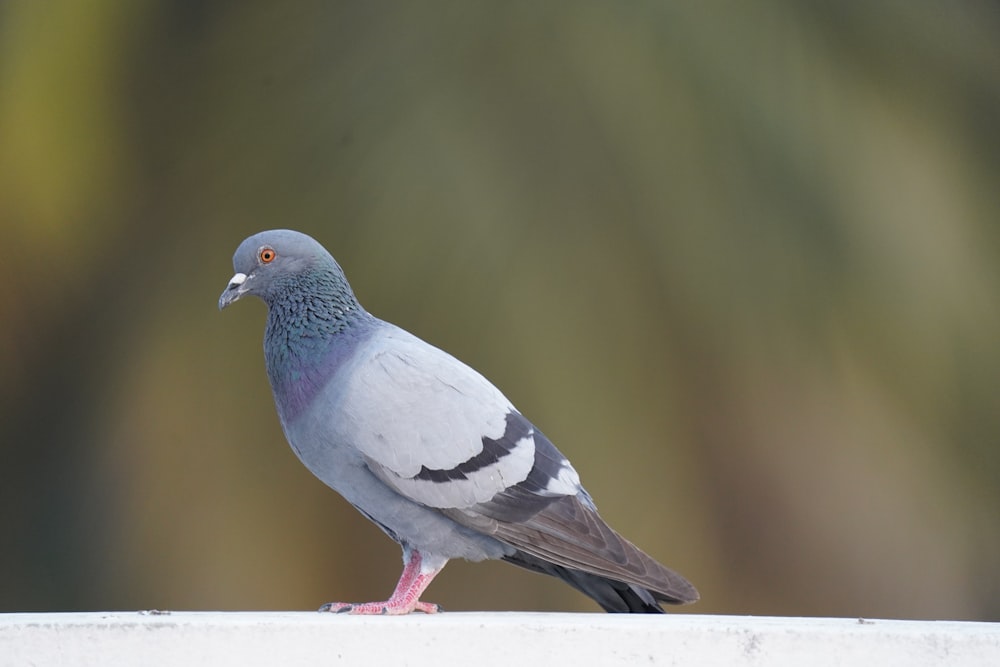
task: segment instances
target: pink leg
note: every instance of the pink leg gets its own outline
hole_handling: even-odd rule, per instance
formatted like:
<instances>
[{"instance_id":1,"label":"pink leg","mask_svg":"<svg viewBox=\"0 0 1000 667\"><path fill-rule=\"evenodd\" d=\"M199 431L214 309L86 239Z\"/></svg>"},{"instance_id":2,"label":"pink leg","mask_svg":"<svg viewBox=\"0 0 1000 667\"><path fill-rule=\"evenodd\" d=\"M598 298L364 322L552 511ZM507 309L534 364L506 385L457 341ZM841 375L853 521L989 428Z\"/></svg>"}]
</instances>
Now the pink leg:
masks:
<instances>
[{"instance_id":1,"label":"pink leg","mask_svg":"<svg viewBox=\"0 0 1000 667\"><path fill-rule=\"evenodd\" d=\"M421 602L418 598L444 566L428 572L421 572L422 555L417 550L406 549L404 555L408 555L408 559L394 591L390 598L383 602L355 603L329 603L322 606L318 611L362 615L400 615L418 611L426 613L436 613L441 610L436 604Z\"/></svg>"}]
</instances>

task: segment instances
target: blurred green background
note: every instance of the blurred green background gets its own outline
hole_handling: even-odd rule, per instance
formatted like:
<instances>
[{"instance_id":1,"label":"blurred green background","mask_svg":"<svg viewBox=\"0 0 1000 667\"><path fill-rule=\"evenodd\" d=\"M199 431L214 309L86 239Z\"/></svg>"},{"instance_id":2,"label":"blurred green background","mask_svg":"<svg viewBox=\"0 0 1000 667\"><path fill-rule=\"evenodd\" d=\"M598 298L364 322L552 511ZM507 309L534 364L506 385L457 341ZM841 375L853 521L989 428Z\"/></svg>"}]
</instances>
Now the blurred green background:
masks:
<instances>
[{"instance_id":1,"label":"blurred green background","mask_svg":"<svg viewBox=\"0 0 1000 667\"><path fill-rule=\"evenodd\" d=\"M0 3L0 222L6 249L0 267L0 610L143 609L313 609L326 601L376 599L389 593L400 570L398 548L299 465L280 433L262 363L263 304L244 302L220 315L216 306L239 241L262 228L293 227L315 236L339 259L366 307L458 356L491 378L575 463L610 524L697 584L704 599L691 612L1000 620L1000 9L988 2L368 2L15 1ZM597 609L563 584L501 564L453 563L426 594L449 609Z\"/></svg>"}]
</instances>

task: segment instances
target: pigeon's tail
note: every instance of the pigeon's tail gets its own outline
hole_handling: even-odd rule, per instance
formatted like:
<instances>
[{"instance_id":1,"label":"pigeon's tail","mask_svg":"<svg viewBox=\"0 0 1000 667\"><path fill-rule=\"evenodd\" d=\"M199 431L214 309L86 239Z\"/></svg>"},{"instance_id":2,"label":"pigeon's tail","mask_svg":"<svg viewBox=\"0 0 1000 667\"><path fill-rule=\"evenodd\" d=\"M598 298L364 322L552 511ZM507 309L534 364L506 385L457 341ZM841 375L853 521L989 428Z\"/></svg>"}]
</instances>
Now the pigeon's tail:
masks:
<instances>
[{"instance_id":1,"label":"pigeon's tail","mask_svg":"<svg viewBox=\"0 0 1000 667\"><path fill-rule=\"evenodd\" d=\"M653 593L643 588L579 570L571 569L542 560L524 552L518 551L503 560L530 570L559 578L595 601L601 608L610 613L665 613ZM668 603L676 600L663 600Z\"/></svg>"},{"instance_id":2,"label":"pigeon's tail","mask_svg":"<svg viewBox=\"0 0 1000 667\"><path fill-rule=\"evenodd\" d=\"M505 559L528 569L558 577L592 598L606 610L612 612L652 613L663 612L658 603L681 604L697 601L699 596L695 588L682 576L663 566L622 537L605 523L591 506L574 497L564 497L533 516L518 523L497 522L493 533L518 550Z\"/></svg>"}]
</instances>

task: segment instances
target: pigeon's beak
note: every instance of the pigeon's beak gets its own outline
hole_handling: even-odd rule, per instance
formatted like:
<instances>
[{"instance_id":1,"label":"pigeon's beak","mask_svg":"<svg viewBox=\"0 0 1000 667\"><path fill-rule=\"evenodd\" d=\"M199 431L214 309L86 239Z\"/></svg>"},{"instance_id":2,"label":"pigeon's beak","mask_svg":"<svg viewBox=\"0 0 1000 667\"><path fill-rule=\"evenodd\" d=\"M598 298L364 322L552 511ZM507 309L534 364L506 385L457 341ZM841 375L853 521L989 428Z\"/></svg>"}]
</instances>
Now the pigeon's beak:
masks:
<instances>
[{"instance_id":1,"label":"pigeon's beak","mask_svg":"<svg viewBox=\"0 0 1000 667\"><path fill-rule=\"evenodd\" d=\"M231 279L226 288L221 295L219 301L219 310L223 309L232 303L240 299L247 291L246 283L248 276L243 273L236 273Z\"/></svg>"}]
</instances>

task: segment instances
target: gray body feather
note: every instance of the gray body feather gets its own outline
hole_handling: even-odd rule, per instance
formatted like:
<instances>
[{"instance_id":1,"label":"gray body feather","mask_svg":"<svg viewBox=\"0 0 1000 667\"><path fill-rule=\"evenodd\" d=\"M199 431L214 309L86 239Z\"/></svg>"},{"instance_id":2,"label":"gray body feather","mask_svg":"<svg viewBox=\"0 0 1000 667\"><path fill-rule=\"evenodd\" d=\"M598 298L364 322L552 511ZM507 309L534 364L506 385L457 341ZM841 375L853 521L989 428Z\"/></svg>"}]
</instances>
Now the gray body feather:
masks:
<instances>
[{"instance_id":1,"label":"gray body feather","mask_svg":"<svg viewBox=\"0 0 1000 667\"><path fill-rule=\"evenodd\" d=\"M450 356L436 349L427 356L430 368L412 359L410 351L420 340L385 322L375 322L371 334L356 344L351 354L340 364L307 408L282 423L287 438L300 460L308 469L379 526L396 541L444 559L461 558L470 560L499 559L515 550L493 538L459 524L437 509L471 505L490 482L487 472L460 483L445 484L415 479L422 467L453 468L482 450L482 435L474 437L475 422L462 413L462 405L450 410L447 400L466 399L470 408L480 410L479 394L504 400L499 391L485 392L484 382L454 378L469 393L465 394L437 378ZM497 427L502 435L502 417Z\"/></svg>"}]
</instances>

